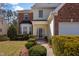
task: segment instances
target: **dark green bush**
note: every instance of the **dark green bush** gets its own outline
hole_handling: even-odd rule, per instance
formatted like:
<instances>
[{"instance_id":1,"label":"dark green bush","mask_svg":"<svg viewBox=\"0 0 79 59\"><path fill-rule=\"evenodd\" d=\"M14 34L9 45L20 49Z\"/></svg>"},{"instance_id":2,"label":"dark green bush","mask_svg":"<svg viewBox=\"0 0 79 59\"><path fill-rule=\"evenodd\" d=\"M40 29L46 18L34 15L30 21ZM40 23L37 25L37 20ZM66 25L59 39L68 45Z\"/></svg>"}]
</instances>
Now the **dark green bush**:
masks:
<instances>
[{"instance_id":1,"label":"dark green bush","mask_svg":"<svg viewBox=\"0 0 79 59\"><path fill-rule=\"evenodd\" d=\"M23 34L19 34L17 35L15 40L16 40L20 41L21 39L21 41L25 39L23 37L25 36Z\"/></svg>"},{"instance_id":2,"label":"dark green bush","mask_svg":"<svg viewBox=\"0 0 79 59\"><path fill-rule=\"evenodd\" d=\"M29 55L32 56L46 56L47 55L47 51L45 47L40 45L36 45L32 47L29 49Z\"/></svg>"},{"instance_id":3,"label":"dark green bush","mask_svg":"<svg viewBox=\"0 0 79 59\"><path fill-rule=\"evenodd\" d=\"M29 35L30 38L35 39L36 39L36 36L32 35Z\"/></svg>"},{"instance_id":4,"label":"dark green bush","mask_svg":"<svg viewBox=\"0 0 79 59\"><path fill-rule=\"evenodd\" d=\"M11 25L8 30L7 33L7 34L10 39L11 40L15 40L17 35L17 33L16 29L14 25Z\"/></svg>"},{"instance_id":5,"label":"dark green bush","mask_svg":"<svg viewBox=\"0 0 79 59\"><path fill-rule=\"evenodd\" d=\"M25 45L26 48L28 49L37 44L34 43L36 42L27 42Z\"/></svg>"},{"instance_id":6,"label":"dark green bush","mask_svg":"<svg viewBox=\"0 0 79 59\"><path fill-rule=\"evenodd\" d=\"M49 44L52 45L52 40L51 37L48 41Z\"/></svg>"},{"instance_id":7,"label":"dark green bush","mask_svg":"<svg viewBox=\"0 0 79 59\"><path fill-rule=\"evenodd\" d=\"M34 42L36 45L36 40L37 39L29 38L28 42Z\"/></svg>"},{"instance_id":8,"label":"dark green bush","mask_svg":"<svg viewBox=\"0 0 79 59\"><path fill-rule=\"evenodd\" d=\"M0 37L0 41L6 41L11 40L6 36L1 35Z\"/></svg>"},{"instance_id":9,"label":"dark green bush","mask_svg":"<svg viewBox=\"0 0 79 59\"><path fill-rule=\"evenodd\" d=\"M16 40L29 40L31 38L29 34L18 34L16 38Z\"/></svg>"},{"instance_id":10,"label":"dark green bush","mask_svg":"<svg viewBox=\"0 0 79 59\"><path fill-rule=\"evenodd\" d=\"M45 36L44 38L47 43L48 41L48 36Z\"/></svg>"},{"instance_id":11,"label":"dark green bush","mask_svg":"<svg viewBox=\"0 0 79 59\"><path fill-rule=\"evenodd\" d=\"M28 40L30 38L29 34L25 34L23 37L24 40Z\"/></svg>"},{"instance_id":12,"label":"dark green bush","mask_svg":"<svg viewBox=\"0 0 79 59\"><path fill-rule=\"evenodd\" d=\"M55 36L52 38L53 42L52 45L54 54L58 56L79 56L79 36Z\"/></svg>"}]
</instances>

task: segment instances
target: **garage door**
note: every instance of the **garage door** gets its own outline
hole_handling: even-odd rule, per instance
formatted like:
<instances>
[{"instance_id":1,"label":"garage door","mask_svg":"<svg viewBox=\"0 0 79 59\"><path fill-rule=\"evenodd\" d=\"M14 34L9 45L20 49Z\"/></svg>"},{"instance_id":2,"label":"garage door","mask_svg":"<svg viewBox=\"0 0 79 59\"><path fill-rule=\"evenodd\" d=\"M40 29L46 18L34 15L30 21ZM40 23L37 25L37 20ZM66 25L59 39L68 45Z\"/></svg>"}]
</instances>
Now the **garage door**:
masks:
<instances>
[{"instance_id":1,"label":"garage door","mask_svg":"<svg viewBox=\"0 0 79 59\"><path fill-rule=\"evenodd\" d=\"M67 35L65 34L69 35L67 34L72 35L70 34L75 35L73 34L78 35L79 33L79 22L71 22L73 23L69 22L62 22L60 23L59 24L59 35Z\"/></svg>"}]
</instances>

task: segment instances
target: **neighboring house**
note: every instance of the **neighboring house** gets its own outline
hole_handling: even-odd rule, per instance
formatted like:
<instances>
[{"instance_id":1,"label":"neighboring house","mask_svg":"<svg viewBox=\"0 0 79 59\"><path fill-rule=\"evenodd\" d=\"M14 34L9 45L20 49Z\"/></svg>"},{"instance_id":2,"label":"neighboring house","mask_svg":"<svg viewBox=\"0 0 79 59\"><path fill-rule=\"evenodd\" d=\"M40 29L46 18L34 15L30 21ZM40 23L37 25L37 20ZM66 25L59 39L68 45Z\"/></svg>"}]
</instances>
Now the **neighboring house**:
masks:
<instances>
[{"instance_id":1,"label":"neighboring house","mask_svg":"<svg viewBox=\"0 0 79 59\"><path fill-rule=\"evenodd\" d=\"M6 12L5 11L2 7L0 3L0 35L6 35L7 33L8 25L5 19ZM3 4L2 3L2 5L3 5Z\"/></svg>"},{"instance_id":2,"label":"neighboring house","mask_svg":"<svg viewBox=\"0 0 79 59\"><path fill-rule=\"evenodd\" d=\"M22 10L18 11L18 18L19 26L19 30L20 34L32 34L32 23L30 17L30 10Z\"/></svg>"},{"instance_id":3,"label":"neighboring house","mask_svg":"<svg viewBox=\"0 0 79 59\"><path fill-rule=\"evenodd\" d=\"M61 4L58 4L54 3L56 4L50 3L35 3L37 4L33 5L32 9L33 15L32 26L33 24L33 35L37 36L37 38L44 38L44 37L49 35L49 31L48 20L47 21L49 14L50 16L50 12L51 12L59 5Z\"/></svg>"},{"instance_id":4,"label":"neighboring house","mask_svg":"<svg viewBox=\"0 0 79 59\"><path fill-rule=\"evenodd\" d=\"M0 16L0 35L6 35L7 33L8 25L4 19L4 17Z\"/></svg>"},{"instance_id":5,"label":"neighboring house","mask_svg":"<svg viewBox=\"0 0 79 59\"><path fill-rule=\"evenodd\" d=\"M79 4L77 3L73 4L75 3L65 3L67 4L62 4L57 7L51 14L48 19L50 24L51 35L53 36L54 35L79 35ZM52 31L52 29L53 29L53 30Z\"/></svg>"}]
</instances>

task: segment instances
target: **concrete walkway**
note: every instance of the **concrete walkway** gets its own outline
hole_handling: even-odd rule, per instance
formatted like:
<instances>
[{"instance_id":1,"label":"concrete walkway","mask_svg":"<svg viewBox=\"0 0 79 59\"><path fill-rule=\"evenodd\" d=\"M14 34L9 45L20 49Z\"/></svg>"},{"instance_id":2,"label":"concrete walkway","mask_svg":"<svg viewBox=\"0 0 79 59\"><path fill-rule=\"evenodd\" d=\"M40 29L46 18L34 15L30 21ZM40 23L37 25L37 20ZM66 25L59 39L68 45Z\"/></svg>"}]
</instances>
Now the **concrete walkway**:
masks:
<instances>
[{"instance_id":1,"label":"concrete walkway","mask_svg":"<svg viewBox=\"0 0 79 59\"><path fill-rule=\"evenodd\" d=\"M49 47L48 43L47 43L44 41L37 41L37 43L42 45L42 46L46 47L47 51L47 56L54 56L52 49L52 48Z\"/></svg>"}]
</instances>

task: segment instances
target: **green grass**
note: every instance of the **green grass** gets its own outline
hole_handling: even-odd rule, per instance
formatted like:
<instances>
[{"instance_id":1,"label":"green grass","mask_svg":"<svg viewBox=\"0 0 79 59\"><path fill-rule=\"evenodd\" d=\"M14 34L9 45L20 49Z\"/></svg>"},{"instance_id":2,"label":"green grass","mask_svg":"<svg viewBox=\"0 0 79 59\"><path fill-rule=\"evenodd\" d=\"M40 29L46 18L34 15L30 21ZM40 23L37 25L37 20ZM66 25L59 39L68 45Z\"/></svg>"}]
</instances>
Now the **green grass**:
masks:
<instances>
[{"instance_id":1,"label":"green grass","mask_svg":"<svg viewBox=\"0 0 79 59\"><path fill-rule=\"evenodd\" d=\"M6 56L18 56L20 51L25 45L25 43L28 41L2 41L4 42L0 42L0 57L1 55Z\"/></svg>"}]
</instances>

